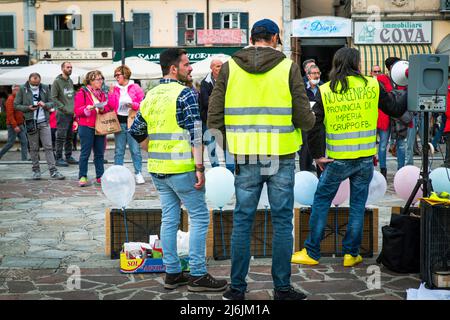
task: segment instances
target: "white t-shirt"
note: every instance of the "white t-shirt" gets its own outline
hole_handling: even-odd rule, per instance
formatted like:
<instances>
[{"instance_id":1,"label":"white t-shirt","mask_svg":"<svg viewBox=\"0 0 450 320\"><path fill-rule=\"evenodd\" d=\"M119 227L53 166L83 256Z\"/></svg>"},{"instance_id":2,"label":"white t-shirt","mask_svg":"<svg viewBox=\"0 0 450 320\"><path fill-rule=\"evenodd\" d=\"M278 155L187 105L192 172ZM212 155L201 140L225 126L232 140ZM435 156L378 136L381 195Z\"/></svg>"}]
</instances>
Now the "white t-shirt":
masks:
<instances>
[{"instance_id":1,"label":"white t-shirt","mask_svg":"<svg viewBox=\"0 0 450 320\"><path fill-rule=\"evenodd\" d=\"M39 107L38 109L34 111L34 119L38 120L37 121L37 123L45 122L46 120L45 113L43 109L44 108ZM33 98L33 106L37 105L37 104L40 100L39 92L39 88L35 89L31 89Z\"/></svg>"},{"instance_id":2,"label":"white t-shirt","mask_svg":"<svg viewBox=\"0 0 450 320\"><path fill-rule=\"evenodd\" d=\"M120 90L120 97L119 102L118 115L127 116L128 116L129 108L125 105L133 103L132 102L132 100L128 93L128 88L131 83L130 81L126 86L123 86L117 85Z\"/></svg>"}]
</instances>

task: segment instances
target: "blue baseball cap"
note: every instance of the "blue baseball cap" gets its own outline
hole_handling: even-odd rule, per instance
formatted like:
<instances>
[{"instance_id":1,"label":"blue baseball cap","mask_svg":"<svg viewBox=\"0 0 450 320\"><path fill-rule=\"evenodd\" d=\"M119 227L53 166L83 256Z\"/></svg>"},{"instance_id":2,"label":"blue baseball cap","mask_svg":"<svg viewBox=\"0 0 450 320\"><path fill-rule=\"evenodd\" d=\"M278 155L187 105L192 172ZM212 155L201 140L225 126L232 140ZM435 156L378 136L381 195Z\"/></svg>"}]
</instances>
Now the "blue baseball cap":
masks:
<instances>
[{"instance_id":1,"label":"blue baseball cap","mask_svg":"<svg viewBox=\"0 0 450 320\"><path fill-rule=\"evenodd\" d=\"M263 19L254 23L254 24L251 30L251 36L262 33L275 34L280 34L280 30L276 23L273 21L269 19ZM279 35L278 37L278 41L281 45L281 40Z\"/></svg>"}]
</instances>

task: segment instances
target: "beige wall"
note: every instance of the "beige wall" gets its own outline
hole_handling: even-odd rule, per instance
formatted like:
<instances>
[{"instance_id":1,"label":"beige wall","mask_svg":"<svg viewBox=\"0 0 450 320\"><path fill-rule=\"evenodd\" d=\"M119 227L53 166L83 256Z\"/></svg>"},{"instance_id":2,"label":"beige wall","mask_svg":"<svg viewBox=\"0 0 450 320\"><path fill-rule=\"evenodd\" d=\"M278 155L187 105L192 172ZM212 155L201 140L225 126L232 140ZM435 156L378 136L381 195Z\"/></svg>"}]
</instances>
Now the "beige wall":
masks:
<instances>
[{"instance_id":1,"label":"beige wall","mask_svg":"<svg viewBox=\"0 0 450 320\"><path fill-rule=\"evenodd\" d=\"M15 20L15 49L1 49L0 47L0 52L3 52L4 55L23 55L27 49L24 44L24 5L22 1L7 1L3 2L0 2L0 15L13 15Z\"/></svg>"},{"instance_id":2,"label":"beige wall","mask_svg":"<svg viewBox=\"0 0 450 320\"><path fill-rule=\"evenodd\" d=\"M449 34L450 34L450 21L448 20L442 20L440 21L436 20L434 21L433 22L433 28L432 32L433 32L432 36L433 40L432 45L435 50L439 44L443 39L445 37Z\"/></svg>"},{"instance_id":3,"label":"beige wall","mask_svg":"<svg viewBox=\"0 0 450 320\"><path fill-rule=\"evenodd\" d=\"M52 49L52 31L44 31L44 22L43 18L44 14L65 13L69 9L73 10L82 15L82 30L74 30L74 47L80 50L93 48L92 13L113 13L114 21L120 21L120 1L94 1L95 5L90 1L47 1L45 2L38 2L37 17L38 50ZM177 45L177 13L184 12L191 12L206 13L206 0L200 0L180 1L176 0L168 1L150 1L139 0L125 2L125 19L130 22L133 12L150 13L151 21L151 44L156 47L173 46ZM249 12L249 27L256 21L263 18L271 18L282 27L282 8L281 1L265 0L223 1L210 1L210 24L212 28L212 12ZM205 26L207 20L205 16Z\"/></svg>"},{"instance_id":4,"label":"beige wall","mask_svg":"<svg viewBox=\"0 0 450 320\"><path fill-rule=\"evenodd\" d=\"M302 0L301 3L301 18L303 18L315 16L333 16L335 15L335 11L333 5L333 1L331 0Z\"/></svg>"},{"instance_id":5,"label":"beige wall","mask_svg":"<svg viewBox=\"0 0 450 320\"><path fill-rule=\"evenodd\" d=\"M352 0L352 13L366 13L368 8L371 6L374 6L379 8L381 12L401 13L412 12L420 13L427 12L439 12L440 4L440 0L407 0L404 5L395 5L392 0Z\"/></svg>"}]
</instances>

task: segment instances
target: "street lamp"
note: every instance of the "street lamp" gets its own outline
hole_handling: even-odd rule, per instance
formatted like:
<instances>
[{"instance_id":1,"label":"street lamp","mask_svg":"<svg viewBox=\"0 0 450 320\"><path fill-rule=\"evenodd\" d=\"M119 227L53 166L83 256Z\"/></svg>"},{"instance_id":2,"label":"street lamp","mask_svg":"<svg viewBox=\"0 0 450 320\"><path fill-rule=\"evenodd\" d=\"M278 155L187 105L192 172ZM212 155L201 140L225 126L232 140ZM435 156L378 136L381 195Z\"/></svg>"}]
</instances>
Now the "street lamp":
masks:
<instances>
[{"instance_id":1,"label":"street lamp","mask_svg":"<svg viewBox=\"0 0 450 320\"><path fill-rule=\"evenodd\" d=\"M122 65L125 65L125 27L124 8L124 0L121 0L121 21L120 19L121 27L121 61Z\"/></svg>"}]
</instances>

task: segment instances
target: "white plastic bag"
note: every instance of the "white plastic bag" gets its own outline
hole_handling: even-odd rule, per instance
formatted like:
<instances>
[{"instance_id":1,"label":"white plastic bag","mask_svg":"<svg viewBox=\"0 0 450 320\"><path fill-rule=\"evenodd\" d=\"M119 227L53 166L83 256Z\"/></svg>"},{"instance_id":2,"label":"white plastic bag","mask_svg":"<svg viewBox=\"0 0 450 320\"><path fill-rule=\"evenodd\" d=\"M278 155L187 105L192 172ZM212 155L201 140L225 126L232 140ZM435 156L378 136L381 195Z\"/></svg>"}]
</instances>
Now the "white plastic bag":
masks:
<instances>
[{"instance_id":1,"label":"white plastic bag","mask_svg":"<svg viewBox=\"0 0 450 320\"><path fill-rule=\"evenodd\" d=\"M180 230L178 230L177 235L177 252L179 257L184 257L189 256L189 232L184 232Z\"/></svg>"}]
</instances>

